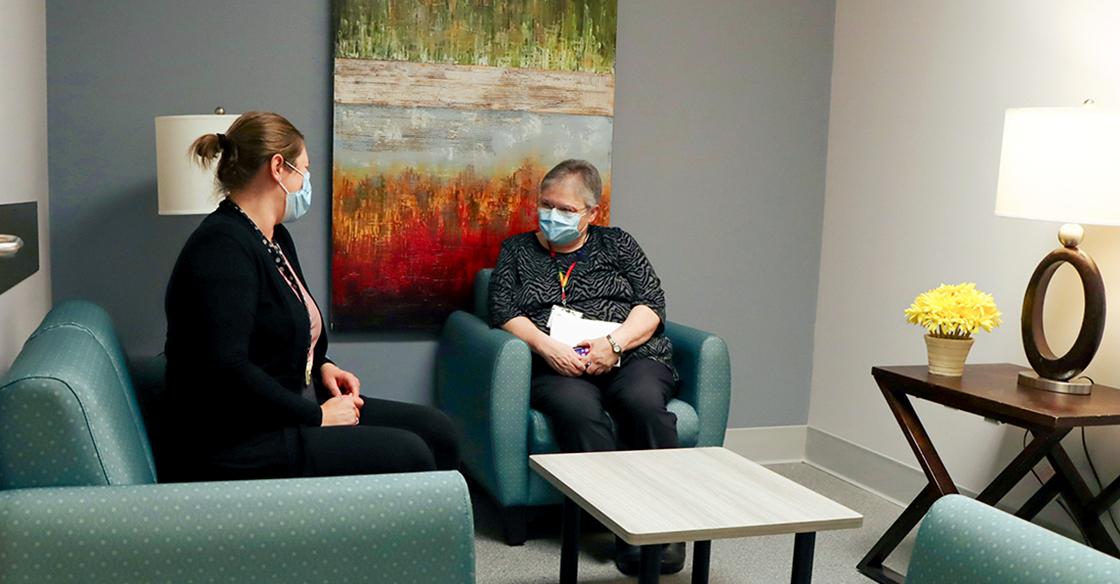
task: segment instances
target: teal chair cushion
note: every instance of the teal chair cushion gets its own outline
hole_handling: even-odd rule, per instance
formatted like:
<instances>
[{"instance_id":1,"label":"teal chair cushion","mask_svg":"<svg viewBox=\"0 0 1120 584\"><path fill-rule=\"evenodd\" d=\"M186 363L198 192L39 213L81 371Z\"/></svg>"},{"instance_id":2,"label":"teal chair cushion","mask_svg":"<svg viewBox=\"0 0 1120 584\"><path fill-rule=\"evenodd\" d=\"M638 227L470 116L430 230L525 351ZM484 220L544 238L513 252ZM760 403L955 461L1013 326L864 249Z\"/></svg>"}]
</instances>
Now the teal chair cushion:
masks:
<instances>
[{"instance_id":1,"label":"teal chair cushion","mask_svg":"<svg viewBox=\"0 0 1120 584\"><path fill-rule=\"evenodd\" d=\"M1113 584L1120 581L1120 561L1067 538L992 507L960 495L949 495L938 500L924 518L918 533L906 579L907 584L956 584L979 583L1004 584L1049 584L1063 582L1086 584Z\"/></svg>"},{"instance_id":2,"label":"teal chair cushion","mask_svg":"<svg viewBox=\"0 0 1120 584\"><path fill-rule=\"evenodd\" d=\"M473 299L472 310L474 315L478 317L489 326L489 284L493 270L491 267L477 272L473 285Z\"/></svg>"},{"instance_id":3,"label":"teal chair cushion","mask_svg":"<svg viewBox=\"0 0 1120 584\"><path fill-rule=\"evenodd\" d=\"M458 471L317 478L127 486L27 489L0 492L0 581L46 583L246 583L373 582L423 584L472 584L475 580L473 521L468 489Z\"/></svg>"},{"instance_id":4,"label":"teal chair cushion","mask_svg":"<svg viewBox=\"0 0 1120 584\"><path fill-rule=\"evenodd\" d=\"M83 300L68 300L53 308L46 316L32 336L60 327L73 327L82 330L104 350L111 362L138 433L143 436L147 435L144 413L139 405L127 358L117 336L110 316L103 308L91 302ZM146 442L142 447L143 454L153 476L157 473L152 449Z\"/></svg>"},{"instance_id":5,"label":"teal chair cushion","mask_svg":"<svg viewBox=\"0 0 1120 584\"><path fill-rule=\"evenodd\" d=\"M87 330L73 326L54 326L38 330L28 341L0 385L0 427L4 435L0 443L0 489L8 489L47 486L126 485L155 483L147 438L136 423L134 409L112 360L103 347Z\"/></svg>"},{"instance_id":6,"label":"teal chair cushion","mask_svg":"<svg viewBox=\"0 0 1120 584\"><path fill-rule=\"evenodd\" d=\"M0 382L0 582L239 582L379 581L424 584L469 584L475 582L473 522L467 485L458 471L386 475L156 485L150 449L134 388L160 385L164 363L158 358L130 370L106 313L88 302L66 302L50 312Z\"/></svg>"},{"instance_id":7,"label":"teal chair cushion","mask_svg":"<svg viewBox=\"0 0 1120 584\"><path fill-rule=\"evenodd\" d=\"M465 468L503 508L552 504L562 500L558 492L528 468L528 454L557 452L557 446L549 425L543 415L529 407L530 355L527 345L503 330L489 328L487 302L491 269L478 271L474 284L473 314L459 311L450 316L441 334L435 369L436 402L456 422L463 437L462 454ZM679 395L667 405L677 417L678 435L681 447L722 445L727 421L730 397L730 366L727 347L719 337L707 332L668 321L664 329L674 345L674 363L680 375Z\"/></svg>"},{"instance_id":8,"label":"teal chair cushion","mask_svg":"<svg viewBox=\"0 0 1120 584\"><path fill-rule=\"evenodd\" d=\"M677 426L679 445L684 448L697 446L700 430L699 418L695 408L683 401L675 398L667 405L667 409L677 415ZM529 433L529 454L539 454L559 452L551 427L545 416L536 410L530 410ZM488 308L489 284L492 274L492 269L483 269L478 272L473 285L474 300L473 309L475 314L484 323L488 324L489 314Z\"/></svg>"}]
</instances>

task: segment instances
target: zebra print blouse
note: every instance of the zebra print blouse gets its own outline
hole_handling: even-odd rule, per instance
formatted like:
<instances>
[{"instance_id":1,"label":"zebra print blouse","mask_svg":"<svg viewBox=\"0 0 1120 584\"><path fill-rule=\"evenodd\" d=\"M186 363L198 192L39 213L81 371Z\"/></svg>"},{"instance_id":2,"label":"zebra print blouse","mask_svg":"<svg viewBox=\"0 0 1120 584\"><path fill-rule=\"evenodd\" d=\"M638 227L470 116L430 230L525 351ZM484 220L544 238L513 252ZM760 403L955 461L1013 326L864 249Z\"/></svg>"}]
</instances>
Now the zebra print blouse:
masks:
<instances>
[{"instance_id":1,"label":"zebra print blouse","mask_svg":"<svg viewBox=\"0 0 1120 584\"><path fill-rule=\"evenodd\" d=\"M490 280L489 295L490 326L497 328L516 316L526 316L543 332L548 333L547 324L552 307L561 303L561 289L557 271L566 271L575 262L566 291L569 307L584 314L585 318L622 323L636 305L645 305L654 311L661 321L653 335L646 343L627 352L622 359L624 365L631 359L648 358L663 363L677 375L672 363L672 345L664 333L666 317L665 295L658 277L643 251L632 236L619 228L592 226L583 247L575 252L552 257L548 249L541 245L533 232L516 235L503 242L496 267Z\"/></svg>"}]
</instances>

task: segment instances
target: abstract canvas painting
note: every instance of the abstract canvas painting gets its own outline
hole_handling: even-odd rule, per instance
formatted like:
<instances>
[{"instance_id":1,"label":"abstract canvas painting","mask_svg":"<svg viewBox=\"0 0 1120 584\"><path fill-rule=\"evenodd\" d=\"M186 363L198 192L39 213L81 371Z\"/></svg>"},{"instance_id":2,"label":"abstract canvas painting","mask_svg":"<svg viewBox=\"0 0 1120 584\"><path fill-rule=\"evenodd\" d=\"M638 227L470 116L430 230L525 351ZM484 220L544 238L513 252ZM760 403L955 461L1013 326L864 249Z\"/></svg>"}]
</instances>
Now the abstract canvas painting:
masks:
<instances>
[{"instance_id":1,"label":"abstract canvas painting","mask_svg":"<svg viewBox=\"0 0 1120 584\"><path fill-rule=\"evenodd\" d=\"M331 294L333 328L341 330L436 330L453 310L469 308L474 276L479 269L494 266L501 242L510 235L536 229L536 186L550 167L567 158L584 158L599 167L605 187L599 223L609 224L617 0L334 0L332 8L335 39Z\"/></svg>"}]
</instances>

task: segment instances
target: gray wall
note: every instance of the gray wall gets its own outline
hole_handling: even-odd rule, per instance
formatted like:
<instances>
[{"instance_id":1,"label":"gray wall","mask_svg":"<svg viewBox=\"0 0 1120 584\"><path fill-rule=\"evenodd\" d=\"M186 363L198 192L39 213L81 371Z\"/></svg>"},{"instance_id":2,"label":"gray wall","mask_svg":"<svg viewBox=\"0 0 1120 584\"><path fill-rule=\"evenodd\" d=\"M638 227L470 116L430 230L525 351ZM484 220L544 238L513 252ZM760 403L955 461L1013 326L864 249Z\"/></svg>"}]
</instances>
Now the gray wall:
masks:
<instances>
[{"instance_id":1,"label":"gray wall","mask_svg":"<svg viewBox=\"0 0 1120 584\"><path fill-rule=\"evenodd\" d=\"M807 418L823 199L834 6L831 0L711 0L703 3L672 0L620 0L614 166L614 222L639 237L666 284L671 318L720 333L732 348L735 390L731 426L799 424ZM73 0L48 1L49 142L55 300L81 296L102 303L114 317L129 352L154 353L161 349L165 327L161 300L177 250L201 218L156 215L153 118L159 115L208 112L219 103L231 112L259 109L281 112L305 132L318 177L312 212L292 228L311 288L326 305L328 280L331 117L329 4L288 0L192 1L118 0L110 4ZM434 344L431 335L337 334L331 336L333 358L362 376L364 389L384 397L429 403Z\"/></svg>"}]
</instances>

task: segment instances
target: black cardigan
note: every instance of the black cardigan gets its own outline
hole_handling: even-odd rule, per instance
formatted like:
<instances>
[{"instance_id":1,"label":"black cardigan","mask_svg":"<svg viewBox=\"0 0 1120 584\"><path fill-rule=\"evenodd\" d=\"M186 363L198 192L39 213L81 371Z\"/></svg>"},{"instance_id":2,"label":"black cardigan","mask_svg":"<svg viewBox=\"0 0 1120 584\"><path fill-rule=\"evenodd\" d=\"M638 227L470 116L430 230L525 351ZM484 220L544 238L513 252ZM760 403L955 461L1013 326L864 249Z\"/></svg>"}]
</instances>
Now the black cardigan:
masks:
<instances>
[{"instance_id":1,"label":"black cardigan","mask_svg":"<svg viewBox=\"0 0 1120 584\"><path fill-rule=\"evenodd\" d=\"M168 286L165 302L168 329L165 350L167 361L166 377L172 426L194 428L201 443L216 446L229 445L261 433L288 427L321 425L320 406L301 396L310 339L310 326L307 310L302 306L258 237L237 210L224 205L209 215L188 239L176 262ZM273 237L307 289L291 236L284 226L277 225ZM322 395L320 369L326 361L327 339L325 326L315 349L312 377L318 394Z\"/></svg>"}]
</instances>

